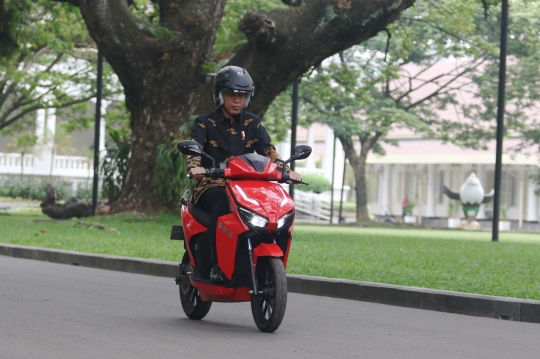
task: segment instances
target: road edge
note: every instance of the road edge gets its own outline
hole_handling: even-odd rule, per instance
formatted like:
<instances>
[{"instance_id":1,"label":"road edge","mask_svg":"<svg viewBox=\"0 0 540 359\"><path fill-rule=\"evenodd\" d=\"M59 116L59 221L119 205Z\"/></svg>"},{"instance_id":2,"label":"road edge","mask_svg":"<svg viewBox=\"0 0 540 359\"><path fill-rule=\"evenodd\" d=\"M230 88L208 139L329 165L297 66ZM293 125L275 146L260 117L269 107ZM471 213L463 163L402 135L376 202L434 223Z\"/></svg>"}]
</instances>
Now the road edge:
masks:
<instances>
[{"instance_id":1,"label":"road edge","mask_svg":"<svg viewBox=\"0 0 540 359\"><path fill-rule=\"evenodd\" d=\"M482 295L404 286L300 275L288 274L288 292L361 301L420 309L467 315L534 323L540 323L540 301ZM80 252L0 243L0 255L6 256L102 269L164 277L175 278L178 271L178 263L165 261Z\"/></svg>"}]
</instances>

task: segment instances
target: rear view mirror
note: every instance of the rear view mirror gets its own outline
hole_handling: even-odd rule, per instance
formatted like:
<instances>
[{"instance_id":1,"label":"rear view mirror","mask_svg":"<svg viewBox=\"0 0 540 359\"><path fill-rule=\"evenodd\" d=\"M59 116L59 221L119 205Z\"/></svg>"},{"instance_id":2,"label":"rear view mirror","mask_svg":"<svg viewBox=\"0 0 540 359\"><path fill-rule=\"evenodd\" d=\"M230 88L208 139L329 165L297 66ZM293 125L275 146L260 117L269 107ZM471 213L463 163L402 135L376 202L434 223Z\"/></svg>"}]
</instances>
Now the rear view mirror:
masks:
<instances>
[{"instance_id":1,"label":"rear view mirror","mask_svg":"<svg viewBox=\"0 0 540 359\"><path fill-rule=\"evenodd\" d=\"M300 146L296 146L294 150L294 158L295 160L304 159L310 156L312 149L310 146L304 145L298 145Z\"/></svg>"},{"instance_id":2,"label":"rear view mirror","mask_svg":"<svg viewBox=\"0 0 540 359\"><path fill-rule=\"evenodd\" d=\"M211 160L212 162L212 168L216 167L215 166L215 160L210 156L203 151L201 146L198 142L189 140L190 141L182 141L177 144L178 150L182 153L188 155L203 156Z\"/></svg>"},{"instance_id":3,"label":"rear view mirror","mask_svg":"<svg viewBox=\"0 0 540 359\"><path fill-rule=\"evenodd\" d=\"M299 145L294 148L294 152L292 156L287 160L284 163L285 166L287 164L294 160L303 159L309 157L312 151L312 147L305 145Z\"/></svg>"},{"instance_id":4,"label":"rear view mirror","mask_svg":"<svg viewBox=\"0 0 540 359\"><path fill-rule=\"evenodd\" d=\"M202 149L199 143L195 141L182 141L177 144L177 146L180 152L187 155L201 155L202 153Z\"/></svg>"}]
</instances>

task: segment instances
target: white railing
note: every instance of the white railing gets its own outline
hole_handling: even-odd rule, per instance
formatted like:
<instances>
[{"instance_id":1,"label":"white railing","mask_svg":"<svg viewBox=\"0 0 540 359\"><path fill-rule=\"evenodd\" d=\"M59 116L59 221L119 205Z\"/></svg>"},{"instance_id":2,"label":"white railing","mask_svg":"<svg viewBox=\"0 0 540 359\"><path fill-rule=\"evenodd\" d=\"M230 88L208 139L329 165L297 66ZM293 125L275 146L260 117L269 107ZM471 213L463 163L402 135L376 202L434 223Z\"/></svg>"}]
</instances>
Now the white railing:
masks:
<instances>
[{"instance_id":1,"label":"white railing","mask_svg":"<svg viewBox=\"0 0 540 359\"><path fill-rule=\"evenodd\" d=\"M21 154L5 153L0 153L0 171L5 168L5 169L10 168L10 169L15 168L20 172L21 168L21 162L22 156ZM34 165L34 157L32 154L24 155L24 168L32 168Z\"/></svg>"},{"instance_id":2,"label":"white railing","mask_svg":"<svg viewBox=\"0 0 540 359\"><path fill-rule=\"evenodd\" d=\"M29 154L24 156L24 165L22 169L24 175L45 176L51 175L59 177L86 178L93 175L93 161L81 156L55 156L53 161L51 153L43 152L37 155L33 155ZM21 154L13 153L0 153L0 174L21 174Z\"/></svg>"},{"instance_id":3,"label":"white railing","mask_svg":"<svg viewBox=\"0 0 540 359\"><path fill-rule=\"evenodd\" d=\"M303 213L320 220L325 220L329 221L331 212L330 213L331 206L323 201L319 195L313 193L298 191L294 191L294 197L297 212Z\"/></svg>"},{"instance_id":4,"label":"white railing","mask_svg":"<svg viewBox=\"0 0 540 359\"><path fill-rule=\"evenodd\" d=\"M296 171L302 174L313 174L317 175L324 176L324 169L320 168L314 168L300 167L296 167L295 170Z\"/></svg>"}]
</instances>

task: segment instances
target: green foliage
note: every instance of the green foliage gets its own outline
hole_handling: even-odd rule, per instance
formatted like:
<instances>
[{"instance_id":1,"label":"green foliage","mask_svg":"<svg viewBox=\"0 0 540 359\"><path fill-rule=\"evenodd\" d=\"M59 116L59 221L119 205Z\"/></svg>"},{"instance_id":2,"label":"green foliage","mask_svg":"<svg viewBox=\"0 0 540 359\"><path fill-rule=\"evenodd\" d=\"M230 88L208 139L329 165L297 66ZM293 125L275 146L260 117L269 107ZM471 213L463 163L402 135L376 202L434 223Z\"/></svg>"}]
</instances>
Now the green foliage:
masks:
<instances>
[{"instance_id":1,"label":"green foliage","mask_svg":"<svg viewBox=\"0 0 540 359\"><path fill-rule=\"evenodd\" d=\"M308 186L300 184L295 187L299 190L306 192L313 192L319 194L323 192L331 190L331 183L323 176L318 175L314 174L302 174L302 181L307 183L310 185Z\"/></svg>"},{"instance_id":2,"label":"green foliage","mask_svg":"<svg viewBox=\"0 0 540 359\"><path fill-rule=\"evenodd\" d=\"M159 196L164 204L174 204L179 205L179 201L183 193L187 189L192 189L192 181L186 178L187 170L187 161L186 156L180 153L177 147L178 142L186 138L191 132L191 122L179 128L179 134L180 138L171 138L166 143L160 144L157 148L157 153L155 162L154 183L154 193Z\"/></svg>"},{"instance_id":3,"label":"green foliage","mask_svg":"<svg viewBox=\"0 0 540 359\"><path fill-rule=\"evenodd\" d=\"M95 96L96 76L96 55L95 46L87 31L78 8L69 4L63 4L46 0L6 0L5 6L11 14L10 35L18 45L11 55L0 60L0 130L7 135L26 131L33 119L30 115L40 108L61 108L82 103ZM104 97L120 92L119 84L109 66L104 67Z\"/></svg>"},{"instance_id":4,"label":"green foliage","mask_svg":"<svg viewBox=\"0 0 540 359\"><path fill-rule=\"evenodd\" d=\"M114 144L107 146L107 154L100 166L100 172L103 176L102 193L103 197L108 199L110 203L114 201L119 197L122 188L125 172L131 149L130 144L130 140L126 133L115 129L109 129L108 133Z\"/></svg>"},{"instance_id":5,"label":"green foliage","mask_svg":"<svg viewBox=\"0 0 540 359\"><path fill-rule=\"evenodd\" d=\"M287 135L287 132L290 128L292 103L291 99L292 91L292 86L286 91L282 92L270 105L263 118L263 123L272 140L273 143L278 143L285 140Z\"/></svg>"},{"instance_id":6,"label":"green foliage","mask_svg":"<svg viewBox=\"0 0 540 359\"><path fill-rule=\"evenodd\" d=\"M71 196L71 191L69 183L59 180L52 180L48 178L25 178L23 181L18 178L8 177L0 179L0 197L18 198L42 201L45 196L47 187L50 183L57 191L58 195L58 199L67 199Z\"/></svg>"},{"instance_id":7,"label":"green foliage","mask_svg":"<svg viewBox=\"0 0 540 359\"><path fill-rule=\"evenodd\" d=\"M412 215L412 213L416 204L414 201L409 201L403 210L405 215Z\"/></svg>"},{"instance_id":8,"label":"green foliage","mask_svg":"<svg viewBox=\"0 0 540 359\"><path fill-rule=\"evenodd\" d=\"M456 216L459 217L459 213L458 211L460 206L459 202L451 199L449 199L448 206L448 213L450 218L455 218Z\"/></svg>"},{"instance_id":9,"label":"green foliage","mask_svg":"<svg viewBox=\"0 0 540 359\"><path fill-rule=\"evenodd\" d=\"M77 185L76 195L76 198L86 201L91 201L93 196L93 189L91 184L90 183L82 184L82 183Z\"/></svg>"}]
</instances>

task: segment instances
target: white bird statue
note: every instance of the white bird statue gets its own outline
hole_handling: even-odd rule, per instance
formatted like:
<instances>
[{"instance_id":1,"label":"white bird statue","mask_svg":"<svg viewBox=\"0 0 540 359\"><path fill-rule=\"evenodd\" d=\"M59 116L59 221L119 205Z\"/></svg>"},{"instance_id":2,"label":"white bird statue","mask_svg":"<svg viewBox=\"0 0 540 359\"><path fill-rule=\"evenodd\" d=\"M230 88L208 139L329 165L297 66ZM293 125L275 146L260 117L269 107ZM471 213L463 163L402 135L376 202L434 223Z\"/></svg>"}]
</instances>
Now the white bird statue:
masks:
<instances>
[{"instance_id":1,"label":"white bird statue","mask_svg":"<svg viewBox=\"0 0 540 359\"><path fill-rule=\"evenodd\" d=\"M479 210L481 204L490 202L492 200L494 193L493 189L486 195L479 179L473 171L465 181L461 187L459 193L454 192L443 185L443 192L451 199L461 201L463 211L467 220L467 222L463 225L471 228L479 228L479 225L475 218Z\"/></svg>"}]
</instances>

